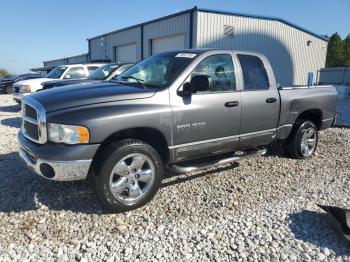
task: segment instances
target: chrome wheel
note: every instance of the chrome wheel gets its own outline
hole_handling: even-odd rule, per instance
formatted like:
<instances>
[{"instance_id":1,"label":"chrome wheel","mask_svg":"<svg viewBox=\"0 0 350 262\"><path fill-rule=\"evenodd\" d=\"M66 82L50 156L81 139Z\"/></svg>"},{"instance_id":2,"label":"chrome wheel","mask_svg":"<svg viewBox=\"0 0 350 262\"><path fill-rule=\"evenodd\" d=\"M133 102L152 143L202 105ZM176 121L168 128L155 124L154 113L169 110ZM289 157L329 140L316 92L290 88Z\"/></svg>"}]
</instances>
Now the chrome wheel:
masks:
<instances>
[{"instance_id":1,"label":"chrome wheel","mask_svg":"<svg viewBox=\"0 0 350 262\"><path fill-rule=\"evenodd\" d=\"M311 127L309 127L303 131L303 133L301 141L301 152L304 157L307 157L311 155L314 151L316 146L317 138L317 132L315 128Z\"/></svg>"},{"instance_id":2,"label":"chrome wheel","mask_svg":"<svg viewBox=\"0 0 350 262\"><path fill-rule=\"evenodd\" d=\"M115 198L124 204L128 205L132 205L143 197L148 191L151 187L154 181L155 173L155 167L153 163L149 157L143 154L138 153L134 153L126 156L119 161L114 167L111 173L110 178L110 189Z\"/></svg>"}]
</instances>

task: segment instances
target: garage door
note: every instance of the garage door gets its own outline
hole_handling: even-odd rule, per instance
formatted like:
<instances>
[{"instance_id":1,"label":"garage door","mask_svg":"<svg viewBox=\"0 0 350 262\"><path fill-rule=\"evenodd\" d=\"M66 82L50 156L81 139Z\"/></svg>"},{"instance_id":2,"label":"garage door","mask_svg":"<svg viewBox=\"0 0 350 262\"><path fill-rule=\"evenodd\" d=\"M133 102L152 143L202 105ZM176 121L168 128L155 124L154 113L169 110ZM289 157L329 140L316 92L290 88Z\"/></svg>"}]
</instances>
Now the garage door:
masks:
<instances>
[{"instance_id":1,"label":"garage door","mask_svg":"<svg viewBox=\"0 0 350 262\"><path fill-rule=\"evenodd\" d=\"M118 62L136 62L136 43L131 44L118 46L115 47L115 61Z\"/></svg>"},{"instance_id":2,"label":"garage door","mask_svg":"<svg viewBox=\"0 0 350 262\"><path fill-rule=\"evenodd\" d=\"M185 35L183 34L176 34L178 35L174 35L160 38L152 39L151 46L152 44L152 54L155 54L160 52L173 50L180 49L184 49L185 47Z\"/></svg>"}]
</instances>

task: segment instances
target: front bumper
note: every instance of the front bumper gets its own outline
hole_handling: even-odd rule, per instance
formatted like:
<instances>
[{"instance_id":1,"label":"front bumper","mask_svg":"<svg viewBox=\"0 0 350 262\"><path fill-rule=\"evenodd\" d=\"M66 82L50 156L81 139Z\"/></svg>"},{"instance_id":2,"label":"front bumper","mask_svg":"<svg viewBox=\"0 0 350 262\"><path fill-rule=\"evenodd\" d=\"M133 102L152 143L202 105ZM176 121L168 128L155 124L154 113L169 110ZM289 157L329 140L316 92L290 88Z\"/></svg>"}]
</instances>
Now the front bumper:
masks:
<instances>
[{"instance_id":1,"label":"front bumper","mask_svg":"<svg viewBox=\"0 0 350 262\"><path fill-rule=\"evenodd\" d=\"M99 145L84 145L70 146L50 144L38 145L25 138L21 132L18 134L19 154L22 160L24 161L31 171L50 180L61 181L73 181L86 179L89 172L93 156L97 150Z\"/></svg>"}]
</instances>

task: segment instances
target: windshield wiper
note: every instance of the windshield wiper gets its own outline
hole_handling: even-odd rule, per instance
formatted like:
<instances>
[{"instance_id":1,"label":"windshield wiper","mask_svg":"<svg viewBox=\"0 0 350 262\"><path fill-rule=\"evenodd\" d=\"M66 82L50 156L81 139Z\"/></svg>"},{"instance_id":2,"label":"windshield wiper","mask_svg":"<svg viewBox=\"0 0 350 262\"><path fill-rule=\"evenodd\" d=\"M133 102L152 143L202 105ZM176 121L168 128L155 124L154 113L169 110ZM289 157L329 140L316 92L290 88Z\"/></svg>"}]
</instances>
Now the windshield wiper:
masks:
<instances>
[{"instance_id":1,"label":"windshield wiper","mask_svg":"<svg viewBox=\"0 0 350 262\"><path fill-rule=\"evenodd\" d=\"M146 89L148 88L142 83L144 80L137 78L133 76L125 76L120 78L125 79L131 79L136 80L139 85L142 85L143 88Z\"/></svg>"}]
</instances>

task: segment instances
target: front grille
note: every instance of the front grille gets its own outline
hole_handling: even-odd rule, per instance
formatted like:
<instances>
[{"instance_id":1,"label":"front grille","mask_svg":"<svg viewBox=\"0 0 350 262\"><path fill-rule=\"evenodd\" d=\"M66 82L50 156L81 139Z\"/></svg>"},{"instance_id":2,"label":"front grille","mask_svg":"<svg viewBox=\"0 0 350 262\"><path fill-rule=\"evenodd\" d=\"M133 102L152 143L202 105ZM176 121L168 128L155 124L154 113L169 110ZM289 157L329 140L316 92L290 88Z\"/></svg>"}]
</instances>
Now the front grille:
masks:
<instances>
[{"instance_id":1,"label":"front grille","mask_svg":"<svg viewBox=\"0 0 350 262\"><path fill-rule=\"evenodd\" d=\"M46 123L46 115L42 105L35 100L29 97L25 97L22 102L22 126L21 130L24 136L33 141L37 143L43 144L47 142Z\"/></svg>"},{"instance_id":2,"label":"front grille","mask_svg":"<svg viewBox=\"0 0 350 262\"><path fill-rule=\"evenodd\" d=\"M23 128L26 134L32 138L37 141L39 140L39 134L38 125L36 124L30 123L32 122L23 121Z\"/></svg>"},{"instance_id":3,"label":"front grille","mask_svg":"<svg viewBox=\"0 0 350 262\"><path fill-rule=\"evenodd\" d=\"M37 120L37 114L36 110L32 107L26 104L24 105L25 107L25 115L34 119Z\"/></svg>"}]
</instances>

